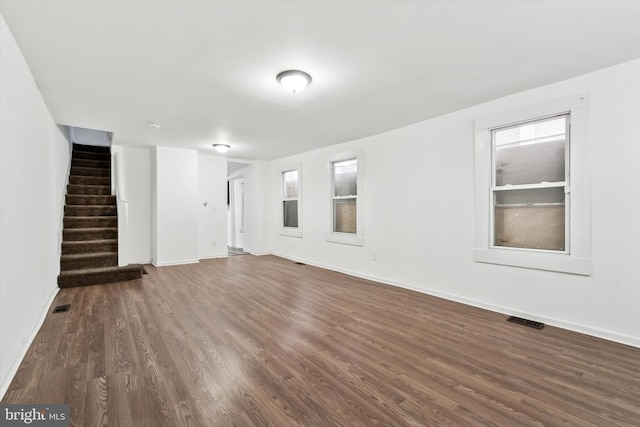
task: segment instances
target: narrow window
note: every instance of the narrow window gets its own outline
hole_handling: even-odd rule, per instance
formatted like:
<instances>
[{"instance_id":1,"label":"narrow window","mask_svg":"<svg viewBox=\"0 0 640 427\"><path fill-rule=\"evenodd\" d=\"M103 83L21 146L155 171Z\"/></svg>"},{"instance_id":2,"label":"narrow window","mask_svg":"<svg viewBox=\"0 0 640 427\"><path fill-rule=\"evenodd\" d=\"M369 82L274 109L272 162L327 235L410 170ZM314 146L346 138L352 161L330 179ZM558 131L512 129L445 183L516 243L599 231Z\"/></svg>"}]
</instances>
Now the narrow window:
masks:
<instances>
[{"instance_id":1,"label":"narrow window","mask_svg":"<svg viewBox=\"0 0 640 427\"><path fill-rule=\"evenodd\" d=\"M493 226L493 246L537 250L555 251L569 253L568 243L570 187L569 180L569 136L570 116L568 112L556 115L506 126L491 129L492 158L491 215Z\"/></svg>"},{"instance_id":2,"label":"narrow window","mask_svg":"<svg viewBox=\"0 0 640 427\"><path fill-rule=\"evenodd\" d=\"M332 195L332 200L333 224L332 231L336 233L345 233L356 234L358 230L357 217L358 219L358 183L357 179L358 171L358 158L343 160L332 163L333 188Z\"/></svg>"},{"instance_id":3,"label":"narrow window","mask_svg":"<svg viewBox=\"0 0 640 427\"><path fill-rule=\"evenodd\" d=\"M299 211L298 207L299 197L299 171L297 170L282 171L282 201L283 223L283 227L288 228L298 228L299 224Z\"/></svg>"}]
</instances>

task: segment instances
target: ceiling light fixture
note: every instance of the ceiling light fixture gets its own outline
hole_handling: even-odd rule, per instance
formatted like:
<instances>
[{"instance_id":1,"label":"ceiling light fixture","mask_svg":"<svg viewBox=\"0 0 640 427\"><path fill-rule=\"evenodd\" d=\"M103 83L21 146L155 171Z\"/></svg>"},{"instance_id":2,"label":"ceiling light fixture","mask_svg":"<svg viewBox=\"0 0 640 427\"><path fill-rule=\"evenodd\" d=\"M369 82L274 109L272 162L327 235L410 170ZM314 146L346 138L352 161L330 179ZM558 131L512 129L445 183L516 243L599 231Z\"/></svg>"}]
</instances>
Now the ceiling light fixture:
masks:
<instances>
[{"instance_id":1,"label":"ceiling light fixture","mask_svg":"<svg viewBox=\"0 0 640 427\"><path fill-rule=\"evenodd\" d=\"M152 122L148 122L148 126L153 127L151 128L156 128L156 129L160 128L160 125L158 123L151 121Z\"/></svg>"},{"instance_id":2,"label":"ceiling light fixture","mask_svg":"<svg viewBox=\"0 0 640 427\"><path fill-rule=\"evenodd\" d=\"M224 153L228 151L230 147L230 145L224 144L212 144L213 148L218 152L220 153Z\"/></svg>"},{"instance_id":3,"label":"ceiling light fixture","mask_svg":"<svg viewBox=\"0 0 640 427\"><path fill-rule=\"evenodd\" d=\"M287 70L279 73L276 78L279 83L289 92L294 93L301 91L309 84L310 84L312 80L311 76L307 73L302 71L296 70Z\"/></svg>"}]
</instances>

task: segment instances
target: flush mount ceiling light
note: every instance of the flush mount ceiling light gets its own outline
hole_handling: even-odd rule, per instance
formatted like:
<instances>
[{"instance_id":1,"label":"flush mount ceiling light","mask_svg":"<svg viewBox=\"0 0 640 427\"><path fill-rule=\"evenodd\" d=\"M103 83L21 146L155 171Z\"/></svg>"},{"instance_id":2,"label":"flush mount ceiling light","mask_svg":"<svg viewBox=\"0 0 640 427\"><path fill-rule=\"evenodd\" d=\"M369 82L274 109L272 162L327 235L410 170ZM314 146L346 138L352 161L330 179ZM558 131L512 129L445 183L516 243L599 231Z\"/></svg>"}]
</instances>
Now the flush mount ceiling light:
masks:
<instances>
[{"instance_id":1,"label":"flush mount ceiling light","mask_svg":"<svg viewBox=\"0 0 640 427\"><path fill-rule=\"evenodd\" d=\"M296 70L287 70L279 73L276 78L279 83L288 91L294 93L301 91L309 84L310 84L312 80L311 76L307 73L302 71Z\"/></svg>"},{"instance_id":2,"label":"flush mount ceiling light","mask_svg":"<svg viewBox=\"0 0 640 427\"><path fill-rule=\"evenodd\" d=\"M230 147L230 145L224 144L212 144L214 149L218 152L220 153L224 153L228 151Z\"/></svg>"}]
</instances>

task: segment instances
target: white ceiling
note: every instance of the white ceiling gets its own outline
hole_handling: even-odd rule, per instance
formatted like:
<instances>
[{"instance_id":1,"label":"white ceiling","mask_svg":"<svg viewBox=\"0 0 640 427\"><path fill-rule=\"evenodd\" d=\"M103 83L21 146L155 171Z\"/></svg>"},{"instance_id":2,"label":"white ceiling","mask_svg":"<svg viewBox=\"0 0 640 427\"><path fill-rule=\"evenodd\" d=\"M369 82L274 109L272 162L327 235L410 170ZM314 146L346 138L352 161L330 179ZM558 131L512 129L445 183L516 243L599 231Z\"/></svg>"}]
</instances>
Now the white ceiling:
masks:
<instances>
[{"instance_id":1,"label":"white ceiling","mask_svg":"<svg viewBox=\"0 0 640 427\"><path fill-rule=\"evenodd\" d=\"M114 142L123 145L163 145L211 151L211 143L229 143L232 147L227 156L240 159L272 159L372 135L520 91L544 85L640 57L640 1L182 1L24 1L0 0L0 10L21 48L55 120L60 124L114 132ZM276 73L293 67L311 73L314 82L302 93L289 94L275 80ZM150 120L161 124L160 130L147 126Z\"/></svg>"}]
</instances>

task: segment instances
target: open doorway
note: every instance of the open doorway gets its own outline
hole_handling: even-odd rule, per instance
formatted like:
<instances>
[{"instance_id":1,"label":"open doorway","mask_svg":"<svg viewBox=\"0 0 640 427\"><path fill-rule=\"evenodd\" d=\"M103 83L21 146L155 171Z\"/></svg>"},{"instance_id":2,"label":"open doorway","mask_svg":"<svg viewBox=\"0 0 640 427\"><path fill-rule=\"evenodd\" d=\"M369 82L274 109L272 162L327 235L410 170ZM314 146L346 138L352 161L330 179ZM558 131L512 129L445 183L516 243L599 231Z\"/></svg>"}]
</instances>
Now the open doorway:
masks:
<instances>
[{"instance_id":1,"label":"open doorway","mask_svg":"<svg viewBox=\"0 0 640 427\"><path fill-rule=\"evenodd\" d=\"M244 250L245 244L245 235L244 231L245 225L245 183L243 175L228 180L228 234L228 240L229 244L228 251L229 256L247 254Z\"/></svg>"}]
</instances>

